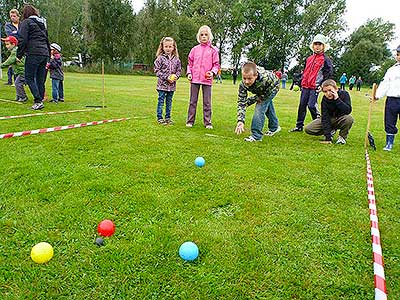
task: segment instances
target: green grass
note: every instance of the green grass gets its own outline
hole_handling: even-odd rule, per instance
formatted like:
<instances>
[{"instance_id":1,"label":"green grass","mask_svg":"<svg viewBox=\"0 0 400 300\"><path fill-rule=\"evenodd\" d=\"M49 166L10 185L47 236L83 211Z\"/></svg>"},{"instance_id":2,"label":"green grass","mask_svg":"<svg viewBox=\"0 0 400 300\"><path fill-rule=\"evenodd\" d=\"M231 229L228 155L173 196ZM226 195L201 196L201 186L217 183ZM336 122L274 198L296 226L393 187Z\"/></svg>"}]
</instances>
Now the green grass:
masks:
<instances>
[{"instance_id":1,"label":"green grass","mask_svg":"<svg viewBox=\"0 0 400 300\"><path fill-rule=\"evenodd\" d=\"M227 138L208 137L202 123L201 104L198 108L198 121L192 129L185 128L189 85L183 78L179 81L173 104L174 126L161 126L156 123L155 113L156 101L156 77L106 76L106 110L0 121L0 133L4 133L121 117L145 117L122 122L45 134L1 140L0 207L0 294L2 299L333 299L374 299L372 253L365 174L366 168L363 145L368 107L365 91L352 93L353 113L356 121L345 146L321 145L318 137L286 132L295 124L299 93L282 89L274 101L283 132L260 143L246 143L232 132L236 123L236 87L227 81L213 87L213 133ZM390 154L381 150L384 144L383 101L375 105L371 130L378 146L378 152L370 151L377 201L389 299L400 299L399 184L400 140ZM66 78L66 103L57 105L46 102L45 111L80 109L88 105L101 105L101 76L67 73ZM31 248L41 240L53 244L55 255L49 263L37 266L29 257ZM106 217L116 223L116 235L106 239L106 246L99 248L94 244L97 224ZM183 262L178 255L179 245L188 240L196 242L200 250L200 257L193 263ZM1 116L29 113L27 105L0 103ZM0 85L1 98L14 99L14 88ZM207 160L204 168L195 168L194 159L201 155ZM253 108L249 108L247 120L250 124Z\"/></svg>"}]
</instances>

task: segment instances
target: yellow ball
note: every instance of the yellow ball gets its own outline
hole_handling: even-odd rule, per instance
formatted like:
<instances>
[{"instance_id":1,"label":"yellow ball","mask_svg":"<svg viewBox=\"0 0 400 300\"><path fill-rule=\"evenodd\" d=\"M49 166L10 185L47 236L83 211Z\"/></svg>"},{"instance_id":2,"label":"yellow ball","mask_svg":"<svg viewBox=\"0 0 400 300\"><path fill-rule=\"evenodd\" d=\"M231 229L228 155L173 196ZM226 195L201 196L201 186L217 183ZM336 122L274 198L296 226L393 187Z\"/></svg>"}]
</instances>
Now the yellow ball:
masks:
<instances>
[{"instance_id":1,"label":"yellow ball","mask_svg":"<svg viewBox=\"0 0 400 300\"><path fill-rule=\"evenodd\" d=\"M175 74L171 74L169 77L169 80L174 81L178 78L177 77Z\"/></svg>"},{"instance_id":2,"label":"yellow ball","mask_svg":"<svg viewBox=\"0 0 400 300\"><path fill-rule=\"evenodd\" d=\"M45 263L49 261L52 258L54 253L53 248L49 243L45 242L40 242L33 247L31 251L31 257L33 261L39 264Z\"/></svg>"}]
</instances>

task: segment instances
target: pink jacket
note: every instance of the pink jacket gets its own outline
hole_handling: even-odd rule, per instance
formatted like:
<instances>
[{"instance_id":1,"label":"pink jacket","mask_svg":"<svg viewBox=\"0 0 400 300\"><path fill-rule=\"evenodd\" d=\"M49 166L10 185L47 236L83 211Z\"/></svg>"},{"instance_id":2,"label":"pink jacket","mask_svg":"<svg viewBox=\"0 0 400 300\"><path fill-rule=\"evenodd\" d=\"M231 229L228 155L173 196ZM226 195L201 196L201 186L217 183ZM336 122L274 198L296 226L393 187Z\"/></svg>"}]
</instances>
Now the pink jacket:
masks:
<instances>
[{"instance_id":1,"label":"pink jacket","mask_svg":"<svg viewBox=\"0 0 400 300\"><path fill-rule=\"evenodd\" d=\"M203 84L208 85L212 85L213 79L207 80L205 75L207 71L212 71L215 76L220 68L219 57L217 48L211 45L211 42L209 42L205 44L200 43L200 44L192 48L189 54L188 59L187 74L192 74L192 83Z\"/></svg>"}]
</instances>

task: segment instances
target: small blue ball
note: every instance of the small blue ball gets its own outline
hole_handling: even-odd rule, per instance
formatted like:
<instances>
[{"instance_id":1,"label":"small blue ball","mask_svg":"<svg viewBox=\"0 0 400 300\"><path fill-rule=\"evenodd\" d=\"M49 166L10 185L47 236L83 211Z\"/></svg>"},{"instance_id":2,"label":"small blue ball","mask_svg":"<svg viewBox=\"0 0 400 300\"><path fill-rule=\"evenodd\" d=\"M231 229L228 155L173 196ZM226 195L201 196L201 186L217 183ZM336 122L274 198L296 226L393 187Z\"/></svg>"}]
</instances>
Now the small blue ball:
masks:
<instances>
[{"instance_id":1,"label":"small blue ball","mask_svg":"<svg viewBox=\"0 0 400 300\"><path fill-rule=\"evenodd\" d=\"M186 242L182 244L179 249L179 254L182 259L186 261L191 261L195 260L198 256L199 252L199 250L196 244L192 242Z\"/></svg>"},{"instance_id":2,"label":"small blue ball","mask_svg":"<svg viewBox=\"0 0 400 300\"><path fill-rule=\"evenodd\" d=\"M205 159L202 157L197 157L195 160L195 165L198 167L203 167L205 164Z\"/></svg>"}]
</instances>

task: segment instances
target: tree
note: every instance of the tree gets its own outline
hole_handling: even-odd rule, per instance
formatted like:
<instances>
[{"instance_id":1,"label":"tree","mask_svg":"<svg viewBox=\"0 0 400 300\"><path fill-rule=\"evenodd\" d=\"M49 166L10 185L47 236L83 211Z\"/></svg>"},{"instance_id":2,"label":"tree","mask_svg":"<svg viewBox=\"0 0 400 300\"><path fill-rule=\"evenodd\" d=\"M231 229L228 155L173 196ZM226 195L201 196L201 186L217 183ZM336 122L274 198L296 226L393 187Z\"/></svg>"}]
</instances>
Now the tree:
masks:
<instances>
[{"instance_id":1,"label":"tree","mask_svg":"<svg viewBox=\"0 0 400 300\"><path fill-rule=\"evenodd\" d=\"M133 16L132 8L128 0L89 0L89 19L88 30L92 39L89 45L89 51L92 56L94 61L101 59L103 59L107 62L121 61L129 57L132 50L132 33L135 30L132 26L134 17Z\"/></svg>"},{"instance_id":2,"label":"tree","mask_svg":"<svg viewBox=\"0 0 400 300\"><path fill-rule=\"evenodd\" d=\"M393 23L382 21L384 20L380 18L368 20L368 21L353 32L348 39L345 45L345 49L343 54L341 57L339 67L339 74L345 72L349 74L353 74L361 77L368 82L373 81L378 73L370 71L376 66L380 66L392 56L388 48L388 44L395 36L394 30L395 26Z\"/></svg>"}]
</instances>

